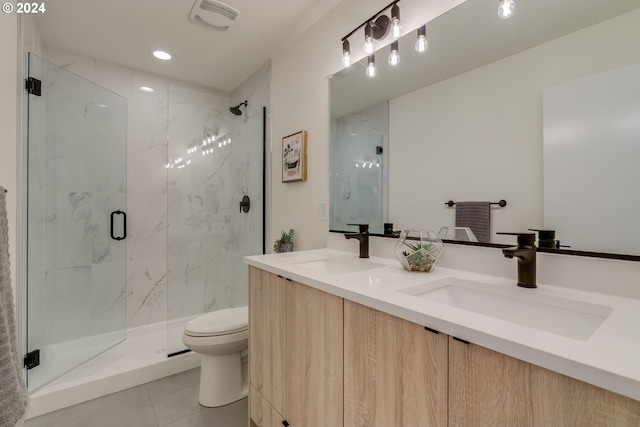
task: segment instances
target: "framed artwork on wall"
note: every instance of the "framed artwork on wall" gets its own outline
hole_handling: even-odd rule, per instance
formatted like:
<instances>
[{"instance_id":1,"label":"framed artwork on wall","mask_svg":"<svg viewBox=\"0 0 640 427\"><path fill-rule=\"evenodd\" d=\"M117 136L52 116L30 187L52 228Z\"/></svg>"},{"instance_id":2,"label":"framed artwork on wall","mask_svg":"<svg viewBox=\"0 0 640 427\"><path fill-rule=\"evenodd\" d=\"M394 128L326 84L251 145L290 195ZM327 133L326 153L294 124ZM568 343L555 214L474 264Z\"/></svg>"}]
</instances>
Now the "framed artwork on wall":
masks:
<instances>
[{"instance_id":1,"label":"framed artwork on wall","mask_svg":"<svg viewBox=\"0 0 640 427\"><path fill-rule=\"evenodd\" d=\"M306 181L307 177L307 157L306 153L307 135L307 131L305 130L286 136L282 140L282 182Z\"/></svg>"}]
</instances>

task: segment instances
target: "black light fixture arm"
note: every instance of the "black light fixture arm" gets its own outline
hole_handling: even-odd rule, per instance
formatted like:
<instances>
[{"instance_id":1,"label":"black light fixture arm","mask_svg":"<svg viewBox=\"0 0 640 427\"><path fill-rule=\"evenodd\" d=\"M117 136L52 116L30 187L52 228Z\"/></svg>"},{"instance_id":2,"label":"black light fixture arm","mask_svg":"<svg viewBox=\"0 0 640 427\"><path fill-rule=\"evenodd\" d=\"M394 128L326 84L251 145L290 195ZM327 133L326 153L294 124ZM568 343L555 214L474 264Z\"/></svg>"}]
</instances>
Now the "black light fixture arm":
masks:
<instances>
[{"instance_id":1,"label":"black light fixture arm","mask_svg":"<svg viewBox=\"0 0 640 427\"><path fill-rule=\"evenodd\" d=\"M399 0L395 0L387 5L375 14L368 19L342 38L341 41L344 41L360 29L364 27L367 23L372 22L378 17L386 11L401 1Z\"/></svg>"}]
</instances>

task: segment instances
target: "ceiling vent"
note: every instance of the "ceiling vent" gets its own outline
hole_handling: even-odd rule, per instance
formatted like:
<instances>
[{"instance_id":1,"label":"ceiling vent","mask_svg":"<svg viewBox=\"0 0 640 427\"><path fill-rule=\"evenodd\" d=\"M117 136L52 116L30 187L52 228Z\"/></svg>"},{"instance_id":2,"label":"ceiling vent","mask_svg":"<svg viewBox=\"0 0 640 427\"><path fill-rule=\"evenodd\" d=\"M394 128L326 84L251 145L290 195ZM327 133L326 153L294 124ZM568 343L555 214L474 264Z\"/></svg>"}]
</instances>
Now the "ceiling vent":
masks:
<instances>
[{"instance_id":1,"label":"ceiling vent","mask_svg":"<svg viewBox=\"0 0 640 427\"><path fill-rule=\"evenodd\" d=\"M215 0L196 0L196 1L191 11L190 19L194 22L206 25L220 31L227 31L239 15L239 11L231 6Z\"/></svg>"}]
</instances>

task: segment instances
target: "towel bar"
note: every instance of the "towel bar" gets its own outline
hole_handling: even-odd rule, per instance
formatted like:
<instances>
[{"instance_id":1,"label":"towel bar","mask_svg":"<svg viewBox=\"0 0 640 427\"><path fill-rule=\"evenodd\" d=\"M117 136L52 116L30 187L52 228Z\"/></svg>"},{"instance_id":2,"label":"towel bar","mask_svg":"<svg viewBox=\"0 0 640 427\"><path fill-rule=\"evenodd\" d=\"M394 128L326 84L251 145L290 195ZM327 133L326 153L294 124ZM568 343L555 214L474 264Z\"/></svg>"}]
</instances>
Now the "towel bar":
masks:
<instances>
[{"instance_id":1,"label":"towel bar","mask_svg":"<svg viewBox=\"0 0 640 427\"><path fill-rule=\"evenodd\" d=\"M498 205L501 207L505 207L507 204L506 200L503 199L498 202L490 202L491 205ZM445 203L444 204L450 207L452 207L457 203L449 199L449 201Z\"/></svg>"}]
</instances>

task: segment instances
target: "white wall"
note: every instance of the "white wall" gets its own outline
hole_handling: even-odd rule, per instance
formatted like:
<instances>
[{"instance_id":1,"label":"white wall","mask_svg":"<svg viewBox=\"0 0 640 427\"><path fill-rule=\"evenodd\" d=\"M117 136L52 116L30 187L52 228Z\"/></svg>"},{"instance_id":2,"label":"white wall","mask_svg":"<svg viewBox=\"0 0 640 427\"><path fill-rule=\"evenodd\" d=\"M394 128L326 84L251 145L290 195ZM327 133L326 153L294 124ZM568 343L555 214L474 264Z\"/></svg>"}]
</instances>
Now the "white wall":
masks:
<instances>
[{"instance_id":1,"label":"white wall","mask_svg":"<svg viewBox=\"0 0 640 427\"><path fill-rule=\"evenodd\" d=\"M18 42L18 16L14 13L10 14L2 13L0 17L0 147L0 185L9 191L6 196L8 220L12 287L15 289L16 277L17 211L18 192L17 179L18 170L17 166L18 148L17 140L18 124L17 104L18 84L17 50Z\"/></svg>"},{"instance_id":2,"label":"white wall","mask_svg":"<svg viewBox=\"0 0 640 427\"><path fill-rule=\"evenodd\" d=\"M447 200L507 200L508 206L503 209L492 209L492 234L497 231L519 231L543 226L542 91L547 87L640 61L640 11L635 11L569 35L395 99L390 102L390 189L389 220L404 227L421 226L437 230L442 226L454 226L456 211L443 205ZM423 198L417 204L414 192L408 191L419 176L423 179ZM492 242L513 243L513 237L492 235Z\"/></svg>"},{"instance_id":3,"label":"white wall","mask_svg":"<svg viewBox=\"0 0 640 427\"><path fill-rule=\"evenodd\" d=\"M324 247L329 223L319 221L319 202L329 200L329 93L328 76L342 69L340 62L342 51L341 38L387 4L387 0L344 0L307 32L272 58L272 176L272 216L268 226L267 243L271 242L281 229L295 228L297 232L295 241L297 250ZM308 165L307 182L281 183L282 160L280 154L282 137L301 130L308 130ZM401 5L404 31L409 32L462 2L462 0L404 0ZM362 57L360 43L352 42L351 46L356 60Z\"/></svg>"}]
</instances>

